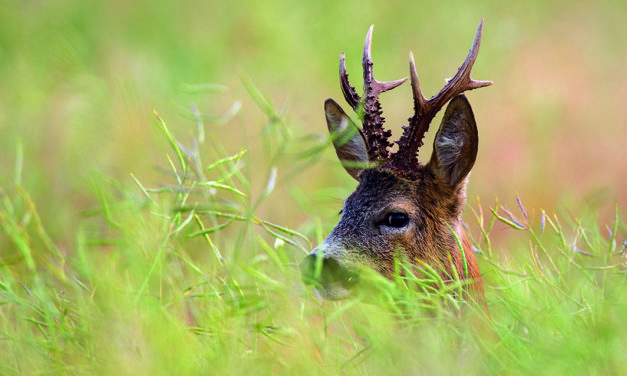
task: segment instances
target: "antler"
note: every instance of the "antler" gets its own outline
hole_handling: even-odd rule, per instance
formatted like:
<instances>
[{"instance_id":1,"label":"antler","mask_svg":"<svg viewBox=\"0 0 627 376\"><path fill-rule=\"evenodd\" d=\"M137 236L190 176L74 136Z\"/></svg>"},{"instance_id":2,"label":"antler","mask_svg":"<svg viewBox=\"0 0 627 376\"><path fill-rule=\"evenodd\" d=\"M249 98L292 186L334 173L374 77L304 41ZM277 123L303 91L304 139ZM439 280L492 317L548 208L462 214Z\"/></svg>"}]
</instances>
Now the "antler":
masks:
<instances>
[{"instance_id":1,"label":"antler","mask_svg":"<svg viewBox=\"0 0 627 376\"><path fill-rule=\"evenodd\" d=\"M492 85L492 81L476 81L470 78L470 73L478 55L482 33L483 23L482 19L476 32L472 46L467 57L453 78L434 96L428 100L422 95L416 71L413 55L410 51L409 58L410 71L415 113L409 120L409 126L403 126L404 132L399 141L395 141L399 146L398 152L392 154L389 162L394 169L409 173L418 169L419 163L417 158L419 149L423 144L423 138L429 127L431 121L442 107L455 96L466 91Z\"/></svg>"},{"instance_id":2,"label":"antler","mask_svg":"<svg viewBox=\"0 0 627 376\"><path fill-rule=\"evenodd\" d=\"M373 63L371 55L372 32L374 25L369 28L365 41L362 61L364 81L364 94L362 99L350 84L346 70L344 53L340 53L340 59L339 70L341 89L346 100L353 109L358 111L360 106L363 106L364 115L362 124L368 148L369 161L387 160L389 154L387 149L393 145L388 140L391 135L391 131L384 128L383 124L385 120L381 115L382 114L381 105L378 99L379 95L384 92L397 87L406 81L407 78L389 82L380 82L375 79L373 73Z\"/></svg>"}]
</instances>

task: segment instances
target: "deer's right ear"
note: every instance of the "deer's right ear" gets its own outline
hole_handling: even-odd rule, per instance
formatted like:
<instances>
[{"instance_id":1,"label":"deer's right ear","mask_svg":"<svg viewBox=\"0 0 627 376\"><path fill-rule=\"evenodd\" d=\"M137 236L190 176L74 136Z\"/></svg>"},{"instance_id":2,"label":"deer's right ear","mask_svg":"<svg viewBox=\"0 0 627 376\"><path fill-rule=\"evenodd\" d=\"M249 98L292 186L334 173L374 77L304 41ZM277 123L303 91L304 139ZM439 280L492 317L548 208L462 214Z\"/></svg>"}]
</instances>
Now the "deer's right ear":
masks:
<instances>
[{"instance_id":1,"label":"deer's right ear","mask_svg":"<svg viewBox=\"0 0 627 376\"><path fill-rule=\"evenodd\" d=\"M368 155L365 140L359 128L348 116L336 102L331 99L327 99L324 105L327 124L337 155L347 172L355 179L359 181L359 175L368 163Z\"/></svg>"}]
</instances>

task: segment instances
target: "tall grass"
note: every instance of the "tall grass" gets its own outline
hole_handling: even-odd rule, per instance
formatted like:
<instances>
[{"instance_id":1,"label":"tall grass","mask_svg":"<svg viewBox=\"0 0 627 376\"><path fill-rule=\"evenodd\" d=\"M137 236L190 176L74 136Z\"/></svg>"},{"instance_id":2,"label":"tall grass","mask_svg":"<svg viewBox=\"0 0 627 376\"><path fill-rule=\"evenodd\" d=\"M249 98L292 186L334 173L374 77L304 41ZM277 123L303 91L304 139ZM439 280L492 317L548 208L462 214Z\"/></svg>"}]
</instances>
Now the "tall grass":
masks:
<instances>
[{"instance_id":1,"label":"tall grass","mask_svg":"<svg viewBox=\"0 0 627 376\"><path fill-rule=\"evenodd\" d=\"M142 171L132 173L129 185L104 176L92 177L92 194L100 205L84 213L80 226L66 229L75 238L74 249L62 249L49 237L38 213L37 204L22 186L23 150L17 149L12 177L6 180L0 192L0 231L5 250L0 265L0 373L8 375L39 374L434 374L572 374L601 375L625 373L624 356L627 352L627 277L626 230L617 213L614 222L600 226L593 216L564 215L529 210L518 198L519 207L511 211L496 203L491 208L474 202L465 214L486 287L487 312L458 298L455 284L434 290L408 273L400 273L391 281L373 275L359 298L336 303L323 302L301 284L297 263L321 236L323 228L315 217L299 232L256 214L262 202L273 195L277 182L277 166L295 142L283 117L248 79L243 79L248 91L268 119L261 140L270 154L263 183L251 181L250 156L246 149L231 155L223 151L194 106L189 110L194 137L189 141L178 140L165 119L154 112L155 132L168 141L161 168L165 183L154 187L142 181ZM308 164L329 142L302 141L309 147L298 152L302 166ZM506 243L495 245L490 236L497 226L512 234ZM213 161L201 160L208 145L218 152ZM398 269L414 267L401 262Z\"/></svg>"}]
</instances>

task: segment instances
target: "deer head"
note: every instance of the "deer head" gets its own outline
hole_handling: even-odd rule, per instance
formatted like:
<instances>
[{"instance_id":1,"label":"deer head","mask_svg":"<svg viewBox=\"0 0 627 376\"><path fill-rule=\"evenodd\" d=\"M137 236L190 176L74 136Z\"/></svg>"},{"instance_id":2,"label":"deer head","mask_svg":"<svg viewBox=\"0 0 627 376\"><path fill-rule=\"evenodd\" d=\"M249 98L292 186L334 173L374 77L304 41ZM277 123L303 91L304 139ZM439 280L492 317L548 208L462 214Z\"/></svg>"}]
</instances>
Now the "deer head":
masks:
<instances>
[{"instance_id":1,"label":"deer head","mask_svg":"<svg viewBox=\"0 0 627 376\"><path fill-rule=\"evenodd\" d=\"M456 270L460 279L468 279L467 291L479 300L483 295L480 273L468 240L463 231L461 215L466 198L465 191L468 176L475 161L478 147L478 134L472 109L463 92L491 85L490 81L474 81L469 76L479 51L483 25L482 19L467 57L453 78L432 98L426 100L421 91L412 54L408 55L414 106L414 113L399 140L394 141L399 147L394 153L389 138L392 132L384 128L379 95L404 83L407 78L390 82L379 82L374 77L371 53L372 25L367 34L362 58L364 83L363 94L361 98L350 84L346 70L344 53L340 54L339 74L342 93L348 103L362 118L361 130L334 100L328 98L324 105L327 124L338 156L348 173L359 182L358 187L344 202L340 221L319 247L313 250L300 265L305 283L314 283L318 292L326 299L342 299L351 293L360 266L367 266L386 276L392 276L395 259L399 254L410 262L425 263L440 271L443 277L453 280ZM431 121L442 107L449 102L434 141L432 156L425 166L418 161L418 152Z\"/></svg>"}]
</instances>

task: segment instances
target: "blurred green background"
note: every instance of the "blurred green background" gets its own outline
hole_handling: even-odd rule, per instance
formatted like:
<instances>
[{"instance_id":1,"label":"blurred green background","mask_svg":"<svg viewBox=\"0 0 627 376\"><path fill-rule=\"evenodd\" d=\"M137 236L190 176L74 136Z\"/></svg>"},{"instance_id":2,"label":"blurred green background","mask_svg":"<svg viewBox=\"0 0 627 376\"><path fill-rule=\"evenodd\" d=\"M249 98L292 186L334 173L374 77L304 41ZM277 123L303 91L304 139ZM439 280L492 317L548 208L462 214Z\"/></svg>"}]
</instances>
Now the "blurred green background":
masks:
<instances>
[{"instance_id":1,"label":"blurred green background","mask_svg":"<svg viewBox=\"0 0 627 376\"><path fill-rule=\"evenodd\" d=\"M75 229L87 210L98 206L92 181L102 174L131 185L130 171L146 184L156 186L166 180L156 166L165 166L166 142L155 126L153 109L157 110L180 140L188 141L196 130L189 106L196 105L205 120L209 142L200 151L207 162L223 153L235 154L243 147L249 149L253 191L260 192L265 186L270 165L278 166L278 188L258 209L260 216L296 229L311 216L320 216L332 226L344 196L356 185L344 172L330 148L306 161L289 152L281 161L271 161L260 139L269 121L241 82L251 80L262 94L280 110L296 151L319 145L327 134L321 105L328 96L341 100L337 74L339 51L346 51L348 69L355 86L361 87L360 55L365 31L374 22L373 53L376 77L385 81L407 76L407 52L412 49L425 95L434 95L465 57L480 19L485 18L484 37L473 78L494 81L494 86L469 93L479 126L480 148L468 193L471 201L477 196L490 203L496 195L509 204L518 193L528 208L544 208L551 212L564 202L574 209L581 203L601 210L601 223L607 223L617 202L624 214L627 180L627 119L624 104L627 92L627 3L623 1L527 1L523 2L469 1L184 1L3 1L0 22L0 174L3 184L11 180L18 148L23 148L23 182L37 205L45 227L62 250L71 250ZM406 84L382 98L385 114L396 135L412 111L410 86Z\"/></svg>"},{"instance_id":2,"label":"blurred green background","mask_svg":"<svg viewBox=\"0 0 627 376\"><path fill-rule=\"evenodd\" d=\"M0 8L0 374L198 374L210 370L218 374L413 374L419 369L432 374L504 374L619 374L625 367L625 224L627 197L627 118L623 103L627 95L627 2L623 1L430 1L263 1L2 1ZM413 51L424 94L434 95L465 58L480 19L485 18L484 37L472 77L496 82L492 87L468 93L479 126L480 148L469 187L465 218L477 252L492 320L476 327L446 308L460 302L441 290L429 295L403 275L370 296L381 305L358 302L320 303L301 282L297 263L336 223L343 198L357 185L344 171L328 143L322 106L328 96L343 103L338 83L338 56L344 50L353 85L361 88L361 51L366 30L374 23L373 53L376 78L392 81L408 74L408 50ZM382 97L385 115L396 136L413 111L410 86L406 84ZM244 150L243 160L210 169L212 162ZM202 163L177 156L181 149L193 149L196 141ZM174 149L153 111L157 112L182 146ZM520 226L497 214L508 215L500 204L518 214ZM433 129L420 156L428 159ZM142 191L139 184L149 188L167 187L161 193ZM515 208L518 194L530 215ZM205 187L206 180L228 184Z\"/></svg>"}]
</instances>

